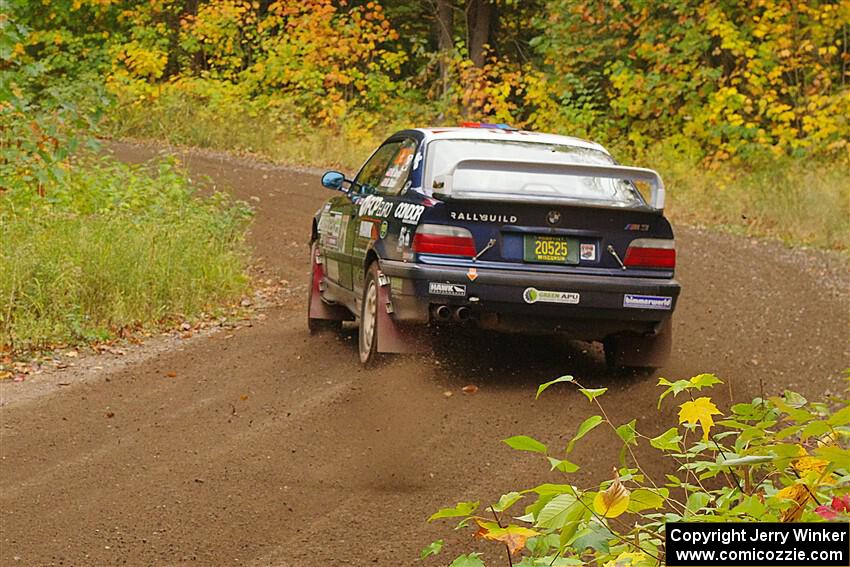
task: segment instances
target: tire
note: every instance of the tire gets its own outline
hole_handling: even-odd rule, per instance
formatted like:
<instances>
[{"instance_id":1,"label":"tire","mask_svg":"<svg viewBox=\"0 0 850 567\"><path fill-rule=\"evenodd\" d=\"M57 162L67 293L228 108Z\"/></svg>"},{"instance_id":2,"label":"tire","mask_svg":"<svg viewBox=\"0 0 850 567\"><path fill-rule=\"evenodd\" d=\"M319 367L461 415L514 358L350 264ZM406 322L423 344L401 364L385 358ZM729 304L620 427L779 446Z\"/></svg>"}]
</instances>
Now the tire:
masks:
<instances>
[{"instance_id":1,"label":"tire","mask_svg":"<svg viewBox=\"0 0 850 567\"><path fill-rule=\"evenodd\" d=\"M653 336L638 336L626 335L607 338L603 342L606 365L611 371L624 371L648 375L665 365L669 357L672 344L672 325L669 318L663 325L657 334Z\"/></svg>"},{"instance_id":2,"label":"tire","mask_svg":"<svg viewBox=\"0 0 850 567\"><path fill-rule=\"evenodd\" d=\"M368 269L364 284L360 315L360 322L358 336L358 350L361 363L368 366L375 363L379 356L377 352L378 317L379 300L378 263L374 261Z\"/></svg>"},{"instance_id":3,"label":"tire","mask_svg":"<svg viewBox=\"0 0 850 567\"><path fill-rule=\"evenodd\" d=\"M310 250L311 266L308 284L307 311L307 324L310 335L315 335L320 333L337 332L341 329L342 321L338 320L311 318L310 315L310 309L312 304L314 291L314 281L316 270L320 270L321 266L317 263L316 259L318 251L318 242L314 241L311 245Z\"/></svg>"}]
</instances>

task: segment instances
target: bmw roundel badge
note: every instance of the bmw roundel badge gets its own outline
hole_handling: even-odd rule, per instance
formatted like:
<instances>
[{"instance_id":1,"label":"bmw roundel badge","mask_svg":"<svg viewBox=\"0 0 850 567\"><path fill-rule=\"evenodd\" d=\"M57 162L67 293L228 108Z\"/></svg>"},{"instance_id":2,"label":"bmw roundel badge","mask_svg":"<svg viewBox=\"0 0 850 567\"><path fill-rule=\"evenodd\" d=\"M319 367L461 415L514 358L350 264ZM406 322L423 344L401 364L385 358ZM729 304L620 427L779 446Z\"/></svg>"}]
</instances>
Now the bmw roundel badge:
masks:
<instances>
[{"instance_id":1,"label":"bmw roundel badge","mask_svg":"<svg viewBox=\"0 0 850 567\"><path fill-rule=\"evenodd\" d=\"M561 213L556 210L550 210L547 215L546 220L551 225L555 225L559 223L561 218Z\"/></svg>"}]
</instances>

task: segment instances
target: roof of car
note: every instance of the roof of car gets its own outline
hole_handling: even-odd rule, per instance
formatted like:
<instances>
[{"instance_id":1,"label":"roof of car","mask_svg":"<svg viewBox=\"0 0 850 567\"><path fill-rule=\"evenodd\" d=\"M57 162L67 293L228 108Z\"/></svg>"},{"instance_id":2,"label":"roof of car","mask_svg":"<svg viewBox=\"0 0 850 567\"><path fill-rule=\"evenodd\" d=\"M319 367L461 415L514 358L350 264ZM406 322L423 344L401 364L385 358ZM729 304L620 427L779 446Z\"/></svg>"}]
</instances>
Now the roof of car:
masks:
<instances>
[{"instance_id":1,"label":"roof of car","mask_svg":"<svg viewBox=\"0 0 850 567\"><path fill-rule=\"evenodd\" d=\"M574 137L520 130L497 128L475 127L434 127L432 128L418 128L425 136L426 140L453 139L480 139L514 141L522 141L536 143L564 145L597 150L605 153L609 153L604 147L597 143Z\"/></svg>"}]
</instances>

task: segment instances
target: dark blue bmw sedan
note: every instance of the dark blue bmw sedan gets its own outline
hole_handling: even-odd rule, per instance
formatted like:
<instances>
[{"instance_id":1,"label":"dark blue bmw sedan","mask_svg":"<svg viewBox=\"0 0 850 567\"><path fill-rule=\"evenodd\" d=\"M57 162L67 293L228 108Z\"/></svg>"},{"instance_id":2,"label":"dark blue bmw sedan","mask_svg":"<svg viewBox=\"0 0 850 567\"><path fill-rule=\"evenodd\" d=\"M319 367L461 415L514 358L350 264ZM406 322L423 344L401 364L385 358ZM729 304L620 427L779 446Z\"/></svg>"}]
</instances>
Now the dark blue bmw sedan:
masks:
<instances>
[{"instance_id":1,"label":"dark blue bmw sedan","mask_svg":"<svg viewBox=\"0 0 850 567\"><path fill-rule=\"evenodd\" d=\"M309 330L338 327L345 320L358 320L360 361L370 363L380 354L423 350L422 327L438 325L461 325L467 328L531 334L561 334L574 339L603 342L608 363L617 367L660 367L671 351L671 318L681 288L674 278L676 255L672 229L663 214L664 188L660 175L649 169L619 166L602 146L581 139L518 130L495 124L467 124L459 128L408 129L394 134L375 150L352 180L333 170L323 176L322 185L336 192L315 215L310 237L312 274L308 304Z\"/></svg>"}]
</instances>

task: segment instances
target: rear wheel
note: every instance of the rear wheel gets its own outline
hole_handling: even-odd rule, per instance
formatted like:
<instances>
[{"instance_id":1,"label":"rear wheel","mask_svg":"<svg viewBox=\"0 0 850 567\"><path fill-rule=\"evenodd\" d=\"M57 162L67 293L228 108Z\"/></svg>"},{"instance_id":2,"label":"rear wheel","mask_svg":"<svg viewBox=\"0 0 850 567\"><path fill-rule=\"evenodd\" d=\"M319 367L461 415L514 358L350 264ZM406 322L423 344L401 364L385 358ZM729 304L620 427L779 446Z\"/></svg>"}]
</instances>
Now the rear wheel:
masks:
<instances>
[{"instance_id":1,"label":"rear wheel","mask_svg":"<svg viewBox=\"0 0 850 567\"><path fill-rule=\"evenodd\" d=\"M359 333L359 354L361 362L365 365L374 363L378 357L377 348L379 293L378 270L378 265L375 261L370 266L366 276L361 307Z\"/></svg>"},{"instance_id":2,"label":"rear wheel","mask_svg":"<svg viewBox=\"0 0 850 567\"><path fill-rule=\"evenodd\" d=\"M310 278L308 287L307 310L307 323L310 334L315 334L325 332L335 332L341 329L341 321L329 319L313 318L310 311L314 300L314 295L320 293L317 288L318 283L322 277L322 266L318 262L318 242L314 241L311 246L310 252L311 260Z\"/></svg>"}]
</instances>

